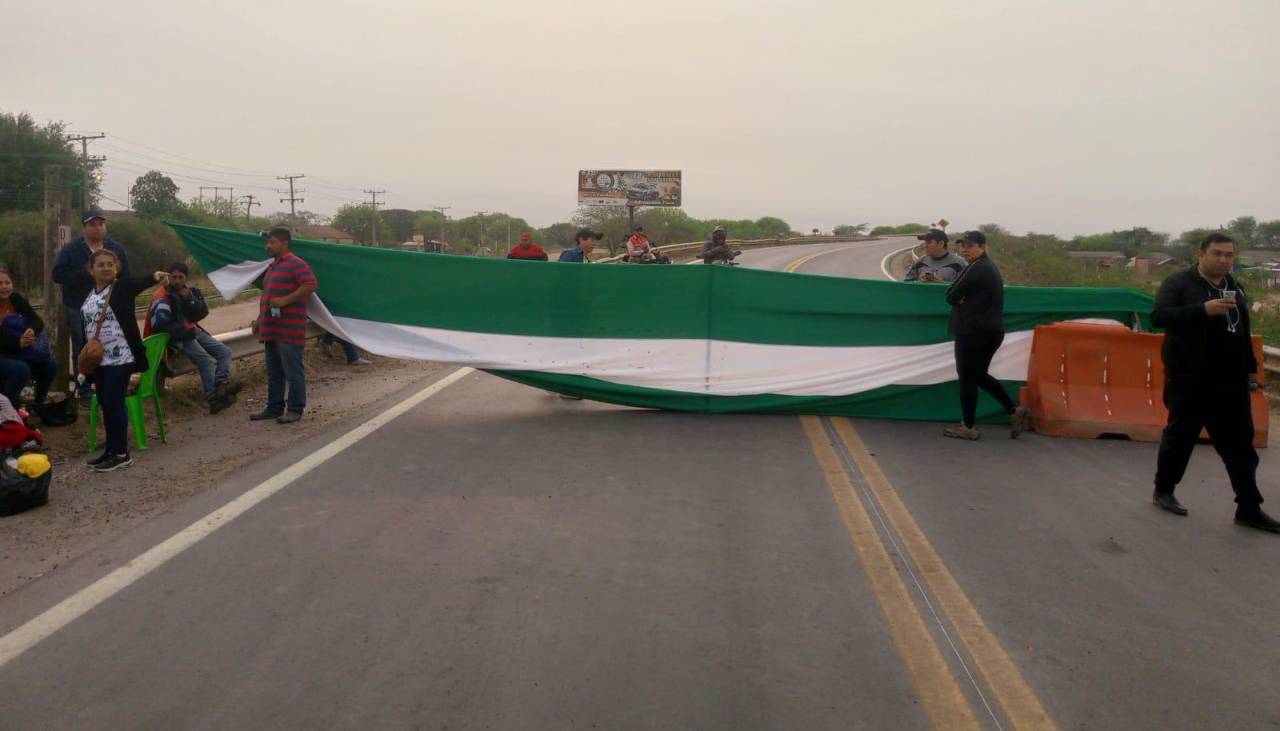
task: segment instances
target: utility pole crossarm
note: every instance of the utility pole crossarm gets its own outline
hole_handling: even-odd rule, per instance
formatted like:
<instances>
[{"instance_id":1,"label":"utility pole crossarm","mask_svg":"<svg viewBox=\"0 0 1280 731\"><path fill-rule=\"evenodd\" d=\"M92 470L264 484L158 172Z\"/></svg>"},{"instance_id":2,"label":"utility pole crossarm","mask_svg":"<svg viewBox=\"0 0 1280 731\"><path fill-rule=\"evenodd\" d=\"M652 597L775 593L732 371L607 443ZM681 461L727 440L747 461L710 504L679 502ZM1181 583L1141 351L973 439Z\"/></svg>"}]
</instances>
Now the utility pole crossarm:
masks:
<instances>
[{"instance_id":1,"label":"utility pole crossarm","mask_svg":"<svg viewBox=\"0 0 1280 731\"><path fill-rule=\"evenodd\" d=\"M371 196L370 206L372 211L371 219L372 229L372 245L378 246L377 231L377 209L379 205L377 198L378 195L386 194L386 190L364 190L363 192Z\"/></svg>"}]
</instances>

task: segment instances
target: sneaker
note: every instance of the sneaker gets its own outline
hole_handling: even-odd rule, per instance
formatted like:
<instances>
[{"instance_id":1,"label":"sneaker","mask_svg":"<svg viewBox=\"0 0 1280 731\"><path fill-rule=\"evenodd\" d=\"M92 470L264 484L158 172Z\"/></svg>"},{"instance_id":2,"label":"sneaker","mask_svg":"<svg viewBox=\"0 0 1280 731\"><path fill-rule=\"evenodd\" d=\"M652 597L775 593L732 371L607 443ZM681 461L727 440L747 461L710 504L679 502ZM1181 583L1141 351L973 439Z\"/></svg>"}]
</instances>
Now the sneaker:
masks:
<instances>
[{"instance_id":1,"label":"sneaker","mask_svg":"<svg viewBox=\"0 0 1280 731\"><path fill-rule=\"evenodd\" d=\"M299 421L302 417L302 413L292 412L287 412L283 415L279 416L276 420L278 424L290 424Z\"/></svg>"},{"instance_id":2,"label":"sneaker","mask_svg":"<svg viewBox=\"0 0 1280 731\"><path fill-rule=\"evenodd\" d=\"M944 436L952 438L974 441L979 439L980 435L976 428L968 427L962 424L955 426L944 428Z\"/></svg>"},{"instance_id":3,"label":"sneaker","mask_svg":"<svg viewBox=\"0 0 1280 731\"><path fill-rule=\"evenodd\" d=\"M368 366L372 365L372 362L365 358L361 357L357 357L356 359L348 362L347 365L350 366Z\"/></svg>"},{"instance_id":4,"label":"sneaker","mask_svg":"<svg viewBox=\"0 0 1280 731\"><path fill-rule=\"evenodd\" d=\"M93 469L98 472L109 472L121 468L127 467L132 464L132 459L130 455L127 454L123 455L109 455L101 462L93 466Z\"/></svg>"},{"instance_id":5,"label":"sneaker","mask_svg":"<svg viewBox=\"0 0 1280 731\"><path fill-rule=\"evenodd\" d=\"M1029 408L1025 406L1017 406L1010 416L1010 435L1012 439L1016 439L1027 430L1029 422L1030 414Z\"/></svg>"},{"instance_id":6,"label":"sneaker","mask_svg":"<svg viewBox=\"0 0 1280 731\"><path fill-rule=\"evenodd\" d=\"M107 459L109 455L104 451L104 453L96 458L86 461L85 464L91 467L95 467L103 462Z\"/></svg>"},{"instance_id":7,"label":"sneaker","mask_svg":"<svg viewBox=\"0 0 1280 731\"><path fill-rule=\"evenodd\" d=\"M216 384L215 389L215 396L224 398L228 396L233 396L239 393L243 388L242 382L235 380L228 380Z\"/></svg>"},{"instance_id":8,"label":"sneaker","mask_svg":"<svg viewBox=\"0 0 1280 731\"><path fill-rule=\"evenodd\" d=\"M235 403L237 396L233 393L221 396L216 394L208 400L209 410L211 415L216 414Z\"/></svg>"},{"instance_id":9,"label":"sneaker","mask_svg":"<svg viewBox=\"0 0 1280 731\"><path fill-rule=\"evenodd\" d=\"M280 414L265 409L259 413L250 415L249 418L251 421L274 420L280 418Z\"/></svg>"}]
</instances>

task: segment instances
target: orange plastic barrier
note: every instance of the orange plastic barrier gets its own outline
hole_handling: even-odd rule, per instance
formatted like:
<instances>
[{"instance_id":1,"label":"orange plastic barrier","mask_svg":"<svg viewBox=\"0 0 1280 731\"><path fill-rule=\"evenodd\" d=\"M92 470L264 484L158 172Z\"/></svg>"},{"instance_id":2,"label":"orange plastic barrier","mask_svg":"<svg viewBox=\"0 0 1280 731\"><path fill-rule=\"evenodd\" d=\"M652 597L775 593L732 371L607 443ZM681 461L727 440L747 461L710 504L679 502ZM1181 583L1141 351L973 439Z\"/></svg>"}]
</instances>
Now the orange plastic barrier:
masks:
<instances>
[{"instance_id":1,"label":"orange plastic barrier","mask_svg":"<svg viewBox=\"0 0 1280 731\"><path fill-rule=\"evenodd\" d=\"M1124 436L1137 441L1159 442L1168 414L1162 400L1164 373L1160 354L1164 335L1134 332L1123 326L1079 323L1058 323L1035 328L1027 381L1021 392L1022 402L1031 409L1035 432L1051 436L1097 438L1106 435ZM1269 428L1269 407L1265 394L1259 391L1251 395L1256 447L1266 447ZM1258 382L1265 382L1261 337L1252 337L1259 366Z\"/></svg>"}]
</instances>

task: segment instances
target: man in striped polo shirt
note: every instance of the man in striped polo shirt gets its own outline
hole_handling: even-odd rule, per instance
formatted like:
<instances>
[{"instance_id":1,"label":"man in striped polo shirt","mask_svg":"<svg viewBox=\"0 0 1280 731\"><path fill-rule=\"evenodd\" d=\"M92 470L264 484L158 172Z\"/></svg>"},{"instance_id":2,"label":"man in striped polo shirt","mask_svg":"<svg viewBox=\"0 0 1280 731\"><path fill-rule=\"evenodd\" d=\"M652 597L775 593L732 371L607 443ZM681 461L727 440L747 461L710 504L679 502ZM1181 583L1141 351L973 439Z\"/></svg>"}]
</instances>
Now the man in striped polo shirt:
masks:
<instances>
[{"instance_id":1,"label":"man in striped polo shirt","mask_svg":"<svg viewBox=\"0 0 1280 731\"><path fill-rule=\"evenodd\" d=\"M305 302L307 297L318 289L317 279L307 263L291 252L291 231L285 227L275 227L266 233L266 252L275 259L264 275L259 317L255 322L255 330L264 346L268 383L267 403L262 412L250 416L251 421L273 419L282 424L294 423L301 418L306 402L303 354L307 321ZM287 404L285 390L288 385Z\"/></svg>"}]
</instances>

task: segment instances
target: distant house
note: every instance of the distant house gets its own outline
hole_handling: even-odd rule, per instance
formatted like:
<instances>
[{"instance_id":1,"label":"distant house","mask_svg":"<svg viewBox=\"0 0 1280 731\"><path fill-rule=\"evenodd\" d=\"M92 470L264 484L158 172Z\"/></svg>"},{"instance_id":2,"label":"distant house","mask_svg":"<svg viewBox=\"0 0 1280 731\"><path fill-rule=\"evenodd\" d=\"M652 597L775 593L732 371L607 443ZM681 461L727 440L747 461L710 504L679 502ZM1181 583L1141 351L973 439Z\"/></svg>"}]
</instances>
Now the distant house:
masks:
<instances>
[{"instance_id":1,"label":"distant house","mask_svg":"<svg viewBox=\"0 0 1280 731\"><path fill-rule=\"evenodd\" d=\"M345 232L330 226L302 224L293 227L293 233L297 238L310 240L349 244L357 243L353 236Z\"/></svg>"},{"instance_id":2,"label":"distant house","mask_svg":"<svg viewBox=\"0 0 1280 731\"><path fill-rule=\"evenodd\" d=\"M1170 265L1174 264L1174 258L1165 256L1156 257L1148 256L1138 256L1130 260L1127 266L1131 266L1138 272L1144 274L1150 274Z\"/></svg>"},{"instance_id":3,"label":"distant house","mask_svg":"<svg viewBox=\"0 0 1280 731\"><path fill-rule=\"evenodd\" d=\"M1117 251L1068 251L1067 256L1073 259L1085 262L1097 268L1109 268L1115 266L1123 266L1129 258L1121 252Z\"/></svg>"}]
</instances>

